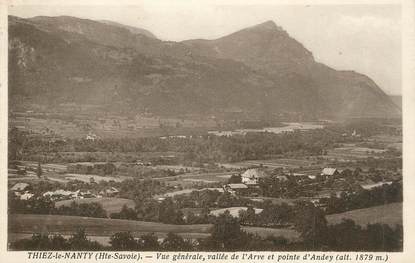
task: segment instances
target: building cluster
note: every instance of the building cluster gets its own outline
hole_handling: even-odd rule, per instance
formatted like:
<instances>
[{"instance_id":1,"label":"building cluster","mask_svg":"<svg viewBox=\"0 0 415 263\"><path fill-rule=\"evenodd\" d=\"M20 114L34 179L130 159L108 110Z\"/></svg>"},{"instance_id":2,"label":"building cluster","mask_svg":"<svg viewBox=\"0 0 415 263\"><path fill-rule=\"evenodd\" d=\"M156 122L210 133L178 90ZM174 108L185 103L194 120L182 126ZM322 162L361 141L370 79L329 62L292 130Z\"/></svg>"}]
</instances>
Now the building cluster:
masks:
<instances>
[{"instance_id":1,"label":"building cluster","mask_svg":"<svg viewBox=\"0 0 415 263\"><path fill-rule=\"evenodd\" d=\"M30 185L26 183L16 183L11 189L15 195L15 196L19 197L20 200L28 200L34 196L34 194L30 192Z\"/></svg>"},{"instance_id":2,"label":"building cluster","mask_svg":"<svg viewBox=\"0 0 415 263\"><path fill-rule=\"evenodd\" d=\"M254 196L259 188L259 183L261 179L271 176L267 172L262 169L257 168L253 168L247 170L241 174L241 183L230 183L223 186L224 190L232 194L236 194L243 195L249 193ZM291 173L290 176L294 176L298 182L311 181L315 180L319 178L323 180L339 176L340 174L339 170L335 168L326 167L317 175L304 174L300 173ZM281 174L275 176L280 182L284 182L289 180L287 175Z\"/></svg>"},{"instance_id":3,"label":"building cluster","mask_svg":"<svg viewBox=\"0 0 415 263\"><path fill-rule=\"evenodd\" d=\"M56 201L76 199L93 198L112 197L116 196L119 192L118 188L113 187L109 187L97 192L86 190L87 191L79 189L75 191L70 191L62 189L58 189L53 191L48 191L43 193L42 196L50 198L52 201ZM21 200L28 200L32 198L35 194L31 190L30 184L21 182L15 184L10 190Z\"/></svg>"}]
</instances>

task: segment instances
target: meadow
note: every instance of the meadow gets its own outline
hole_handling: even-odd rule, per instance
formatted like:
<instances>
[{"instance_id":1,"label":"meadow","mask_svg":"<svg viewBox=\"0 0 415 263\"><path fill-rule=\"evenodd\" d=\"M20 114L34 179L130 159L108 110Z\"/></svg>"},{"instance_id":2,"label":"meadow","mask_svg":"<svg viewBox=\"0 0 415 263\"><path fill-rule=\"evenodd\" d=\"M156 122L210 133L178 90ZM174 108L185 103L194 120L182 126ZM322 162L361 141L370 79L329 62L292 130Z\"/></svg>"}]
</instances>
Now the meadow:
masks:
<instances>
[{"instance_id":1,"label":"meadow","mask_svg":"<svg viewBox=\"0 0 415 263\"><path fill-rule=\"evenodd\" d=\"M373 224L377 223L386 224L393 226L397 224L403 224L402 217L402 203L393 203L389 204L362 209L353 210L346 212L337 214L327 215L326 218L329 224L336 224L341 223L343 218L347 219L351 219L355 221L355 223L362 226L366 226L368 224Z\"/></svg>"},{"instance_id":2,"label":"meadow","mask_svg":"<svg viewBox=\"0 0 415 263\"><path fill-rule=\"evenodd\" d=\"M111 219L95 218L72 216L52 215L16 214L9 214L9 232L16 236L19 234L29 234L41 232L46 233L58 233L64 235L69 235L75 232L78 228L83 227L86 231L87 235L92 236L108 237L117 232L130 231L133 236L138 237L147 233L153 233L162 239L169 231L180 235L186 238L204 238L209 236L209 232L212 225L208 224L184 225L175 225L152 222L137 221L116 219ZM258 227L242 226L242 229L249 233L256 234L264 238L270 235L278 236L282 236L291 241L295 241L299 239L299 233L292 229L279 229Z\"/></svg>"}]
</instances>

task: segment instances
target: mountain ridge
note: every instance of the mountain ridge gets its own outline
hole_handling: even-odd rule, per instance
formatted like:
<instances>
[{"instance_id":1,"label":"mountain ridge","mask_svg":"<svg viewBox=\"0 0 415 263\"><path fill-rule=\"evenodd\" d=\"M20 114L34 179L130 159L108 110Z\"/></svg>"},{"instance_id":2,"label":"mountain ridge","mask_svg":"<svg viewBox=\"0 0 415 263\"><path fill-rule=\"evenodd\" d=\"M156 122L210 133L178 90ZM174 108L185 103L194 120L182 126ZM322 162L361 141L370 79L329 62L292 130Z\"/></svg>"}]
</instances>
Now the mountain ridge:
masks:
<instances>
[{"instance_id":1,"label":"mountain ridge","mask_svg":"<svg viewBox=\"0 0 415 263\"><path fill-rule=\"evenodd\" d=\"M245 115L261 117L289 113L301 114L311 118L328 117L339 118L361 116L397 116L400 112L381 89L368 76L348 71L337 71L315 61L312 53L271 20L213 40L190 40L179 42L165 41L132 32L128 28L110 23L71 17L40 17L28 19L9 17L9 72L11 97L17 99L24 98L34 100L41 96L43 101L91 103L107 105L110 110L120 107L127 111L150 111L156 114L218 114L232 108L240 108Z\"/></svg>"}]
</instances>

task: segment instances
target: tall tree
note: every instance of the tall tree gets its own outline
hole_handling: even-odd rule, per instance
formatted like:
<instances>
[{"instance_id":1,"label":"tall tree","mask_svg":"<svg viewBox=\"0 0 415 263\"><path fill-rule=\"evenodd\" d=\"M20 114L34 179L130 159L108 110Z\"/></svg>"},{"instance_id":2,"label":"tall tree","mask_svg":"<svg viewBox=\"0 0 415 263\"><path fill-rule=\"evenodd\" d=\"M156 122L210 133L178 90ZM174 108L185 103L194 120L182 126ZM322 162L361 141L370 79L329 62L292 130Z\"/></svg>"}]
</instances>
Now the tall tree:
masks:
<instances>
[{"instance_id":1,"label":"tall tree","mask_svg":"<svg viewBox=\"0 0 415 263\"><path fill-rule=\"evenodd\" d=\"M297 205L297 209L295 213L295 226L297 230L301 233L301 236L304 240L304 244L309 248L317 250L322 248L326 245L327 241L327 222L323 211L315 207L312 203L308 202L302 202Z\"/></svg>"},{"instance_id":2,"label":"tall tree","mask_svg":"<svg viewBox=\"0 0 415 263\"><path fill-rule=\"evenodd\" d=\"M193 249L192 243L188 240L183 239L182 237L176 234L169 232L166 237L163 241L161 245L164 250L169 251L189 251Z\"/></svg>"},{"instance_id":3,"label":"tall tree","mask_svg":"<svg viewBox=\"0 0 415 263\"><path fill-rule=\"evenodd\" d=\"M144 235L139 238L138 243L141 250L148 251L155 251L160 249L160 245L158 241L158 237L153 233L149 233Z\"/></svg>"},{"instance_id":4,"label":"tall tree","mask_svg":"<svg viewBox=\"0 0 415 263\"><path fill-rule=\"evenodd\" d=\"M137 242L131 234L130 232L120 232L113 234L110 238L110 243L112 248L116 250L123 250L125 251L130 250L134 250L138 249L138 244Z\"/></svg>"},{"instance_id":5,"label":"tall tree","mask_svg":"<svg viewBox=\"0 0 415 263\"><path fill-rule=\"evenodd\" d=\"M238 242L237 242L240 238L242 234L241 228L238 219L232 216L227 209L225 212L214 219L214 224L211 231L211 237L220 249L231 249L238 246Z\"/></svg>"},{"instance_id":6,"label":"tall tree","mask_svg":"<svg viewBox=\"0 0 415 263\"><path fill-rule=\"evenodd\" d=\"M43 173L42 168L40 162L38 162L37 170L36 173L38 178L42 178L41 177Z\"/></svg>"}]
</instances>

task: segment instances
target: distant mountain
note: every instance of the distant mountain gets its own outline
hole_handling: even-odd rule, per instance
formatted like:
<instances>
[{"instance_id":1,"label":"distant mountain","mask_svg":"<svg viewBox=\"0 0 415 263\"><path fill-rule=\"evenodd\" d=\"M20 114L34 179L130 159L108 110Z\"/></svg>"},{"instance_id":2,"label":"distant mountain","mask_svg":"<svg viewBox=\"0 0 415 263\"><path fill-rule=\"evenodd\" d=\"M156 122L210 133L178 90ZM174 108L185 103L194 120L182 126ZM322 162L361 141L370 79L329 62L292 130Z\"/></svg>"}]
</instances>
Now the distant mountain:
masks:
<instances>
[{"instance_id":1,"label":"distant mountain","mask_svg":"<svg viewBox=\"0 0 415 263\"><path fill-rule=\"evenodd\" d=\"M289 34L271 20L261 24L241 30L232 34L215 40L191 40L183 42L193 48L193 52L206 56L231 59L241 62L259 71L268 73L269 77L277 81L282 78L289 76L297 81L297 87L301 88L305 96L310 92L320 99L310 103L320 103L325 106L325 111L331 112L340 117L345 116L383 116L391 114L399 114L399 110L388 97L371 79L364 75L351 71L337 71L315 61L311 52L306 49L302 44L290 37ZM290 81L289 85L292 89L296 81ZM307 94L306 90L311 90Z\"/></svg>"},{"instance_id":2,"label":"distant mountain","mask_svg":"<svg viewBox=\"0 0 415 263\"><path fill-rule=\"evenodd\" d=\"M27 101L54 107L60 103L70 102L100 105L107 110L120 111L130 114L145 111L161 115L201 114L218 115L230 112L239 112L239 116L265 118L287 114L301 115L306 118L382 117L400 115L400 110L382 90L369 77L350 71L337 71L315 61L311 52L271 21L245 29L215 40L190 40L181 42L161 41L147 31L106 21L102 22L65 16L57 17L37 17L26 19L9 16L9 88L11 101Z\"/></svg>"}]
</instances>

